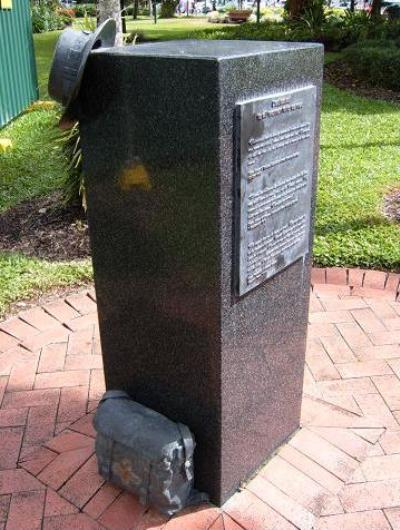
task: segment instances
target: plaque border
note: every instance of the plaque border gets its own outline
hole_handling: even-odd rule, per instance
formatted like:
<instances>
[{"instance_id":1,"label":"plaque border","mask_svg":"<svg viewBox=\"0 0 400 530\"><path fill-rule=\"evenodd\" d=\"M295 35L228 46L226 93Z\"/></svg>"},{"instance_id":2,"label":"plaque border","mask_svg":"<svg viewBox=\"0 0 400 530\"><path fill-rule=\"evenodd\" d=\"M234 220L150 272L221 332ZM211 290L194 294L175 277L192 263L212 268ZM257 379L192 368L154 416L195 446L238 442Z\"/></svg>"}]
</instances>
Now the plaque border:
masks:
<instances>
[{"instance_id":1,"label":"plaque border","mask_svg":"<svg viewBox=\"0 0 400 530\"><path fill-rule=\"evenodd\" d=\"M317 114L317 86L313 83L292 88L273 90L261 96L236 101L234 109L234 117L233 121L234 125L233 143L234 155L234 210L233 265L234 269L233 278L233 284L234 294L239 297L243 297L273 278L275 276L289 267L310 253L310 231L312 224L312 210L311 212L315 173L315 154L316 148L315 141ZM241 290L240 274L241 272L241 250L242 232L241 228L243 186L241 171L241 110L245 104L261 102L266 99L279 98L289 94L294 94L308 89L311 90L314 102L313 108L314 112L310 120L312 125L310 138L311 142L311 188L309 196L309 200L310 214L308 218L306 248L304 253L274 272L271 276L262 278L260 281L247 289Z\"/></svg>"}]
</instances>

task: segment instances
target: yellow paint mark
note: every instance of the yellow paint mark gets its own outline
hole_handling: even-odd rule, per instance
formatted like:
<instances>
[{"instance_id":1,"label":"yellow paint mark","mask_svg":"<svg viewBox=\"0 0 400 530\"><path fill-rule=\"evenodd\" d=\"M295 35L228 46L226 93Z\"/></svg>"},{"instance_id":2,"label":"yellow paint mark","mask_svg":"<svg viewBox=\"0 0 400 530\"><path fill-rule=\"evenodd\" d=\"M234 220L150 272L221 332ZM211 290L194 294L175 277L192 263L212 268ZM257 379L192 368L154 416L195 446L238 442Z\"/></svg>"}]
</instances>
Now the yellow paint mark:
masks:
<instances>
[{"instance_id":1,"label":"yellow paint mark","mask_svg":"<svg viewBox=\"0 0 400 530\"><path fill-rule=\"evenodd\" d=\"M0 3L1 9L12 9L12 0L0 0Z\"/></svg>"},{"instance_id":2,"label":"yellow paint mark","mask_svg":"<svg viewBox=\"0 0 400 530\"><path fill-rule=\"evenodd\" d=\"M0 152L4 153L7 151L12 149L13 145L11 139L5 138L0 138Z\"/></svg>"},{"instance_id":3,"label":"yellow paint mark","mask_svg":"<svg viewBox=\"0 0 400 530\"><path fill-rule=\"evenodd\" d=\"M119 185L122 190L127 191L131 190L135 188L140 188L144 190L149 191L152 187L148 173L146 169L143 164L139 163L134 163L131 167L125 168L122 172L119 178Z\"/></svg>"}]
</instances>

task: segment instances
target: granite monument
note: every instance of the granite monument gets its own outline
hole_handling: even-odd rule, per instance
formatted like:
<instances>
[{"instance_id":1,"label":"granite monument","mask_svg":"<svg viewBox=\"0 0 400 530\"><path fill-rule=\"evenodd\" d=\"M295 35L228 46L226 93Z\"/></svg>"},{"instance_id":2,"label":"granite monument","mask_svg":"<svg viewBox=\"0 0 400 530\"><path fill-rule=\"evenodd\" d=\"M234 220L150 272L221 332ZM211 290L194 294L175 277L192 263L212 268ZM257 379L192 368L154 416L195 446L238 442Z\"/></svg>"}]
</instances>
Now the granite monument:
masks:
<instances>
[{"instance_id":1,"label":"granite monument","mask_svg":"<svg viewBox=\"0 0 400 530\"><path fill-rule=\"evenodd\" d=\"M317 44L237 41L177 41L92 51L80 90L81 126L90 231L101 336L107 389L124 389L137 401L189 427L196 437L195 486L209 493L214 503L222 504L299 426L310 282L310 260L318 153L319 117L323 48Z\"/></svg>"}]
</instances>

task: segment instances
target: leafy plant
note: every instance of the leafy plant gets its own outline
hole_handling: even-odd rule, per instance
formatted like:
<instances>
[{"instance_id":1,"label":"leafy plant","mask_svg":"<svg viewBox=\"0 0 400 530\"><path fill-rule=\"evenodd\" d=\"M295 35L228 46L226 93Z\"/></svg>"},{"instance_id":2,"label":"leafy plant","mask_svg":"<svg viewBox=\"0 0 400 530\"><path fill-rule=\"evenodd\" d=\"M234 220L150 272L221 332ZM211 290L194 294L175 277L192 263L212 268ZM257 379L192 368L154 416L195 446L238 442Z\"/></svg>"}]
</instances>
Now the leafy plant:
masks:
<instances>
[{"instance_id":1,"label":"leafy plant","mask_svg":"<svg viewBox=\"0 0 400 530\"><path fill-rule=\"evenodd\" d=\"M73 204L80 200L83 208L86 210L86 197L83 170L82 169L82 152L79 126L79 122L77 120L70 128L63 131L62 132L57 140L61 145L66 157L69 162L67 170L67 174L63 184L63 192L64 202L67 204Z\"/></svg>"},{"instance_id":2,"label":"leafy plant","mask_svg":"<svg viewBox=\"0 0 400 530\"><path fill-rule=\"evenodd\" d=\"M52 5L45 3L36 4L36 3L32 5L31 13L32 19L32 29L34 33L39 33L46 32L54 30L63 29L65 26L65 20Z\"/></svg>"},{"instance_id":3,"label":"leafy plant","mask_svg":"<svg viewBox=\"0 0 400 530\"><path fill-rule=\"evenodd\" d=\"M344 61L349 64L355 77L367 81L370 85L398 91L400 88L400 49L392 42L385 46L373 44L377 41L372 41L372 44L368 45L363 44L347 48L344 52Z\"/></svg>"},{"instance_id":4,"label":"leafy plant","mask_svg":"<svg viewBox=\"0 0 400 530\"><path fill-rule=\"evenodd\" d=\"M97 21L96 18L92 17L86 13L85 13L83 17L79 19L80 20L76 22L76 26L80 29L92 32L96 30L97 25Z\"/></svg>"},{"instance_id":5,"label":"leafy plant","mask_svg":"<svg viewBox=\"0 0 400 530\"><path fill-rule=\"evenodd\" d=\"M75 17L75 13L74 9L69 9L61 8L57 10L58 15L59 15L64 23L64 25L72 25L73 20Z\"/></svg>"},{"instance_id":6,"label":"leafy plant","mask_svg":"<svg viewBox=\"0 0 400 530\"><path fill-rule=\"evenodd\" d=\"M75 16L78 18L82 18L86 16L92 17L96 17L97 13L97 9L95 4L84 3L82 4L77 4L74 9L75 11Z\"/></svg>"},{"instance_id":7,"label":"leafy plant","mask_svg":"<svg viewBox=\"0 0 400 530\"><path fill-rule=\"evenodd\" d=\"M210 39L231 39L301 41L321 42L327 51L339 51L355 43L367 40L400 40L400 20L392 21L383 19L379 21L372 21L365 12L351 13L347 11L337 15L333 10L325 11L322 0L314 0L307 9L304 16L299 20L294 21L285 19L281 21L266 20L258 24L249 23L233 27L221 27L212 31L207 30L199 34L199 38Z\"/></svg>"}]
</instances>

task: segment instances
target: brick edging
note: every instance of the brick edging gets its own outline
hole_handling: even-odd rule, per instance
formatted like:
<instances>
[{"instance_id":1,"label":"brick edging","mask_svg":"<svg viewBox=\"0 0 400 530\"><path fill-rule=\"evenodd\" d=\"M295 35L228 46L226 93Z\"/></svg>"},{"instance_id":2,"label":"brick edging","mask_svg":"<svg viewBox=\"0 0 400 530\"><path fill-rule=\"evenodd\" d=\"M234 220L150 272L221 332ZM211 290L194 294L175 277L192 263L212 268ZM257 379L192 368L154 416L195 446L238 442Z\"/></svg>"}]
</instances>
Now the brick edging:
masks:
<instances>
[{"instance_id":1,"label":"brick edging","mask_svg":"<svg viewBox=\"0 0 400 530\"><path fill-rule=\"evenodd\" d=\"M354 268L343 268L337 267L323 268L313 267L311 274L311 282L313 286L322 285L339 285L348 287L350 291L361 295L363 291L375 291L386 291L387 294L394 294L395 299L399 298L400 286L400 274L382 271Z\"/></svg>"}]
</instances>

